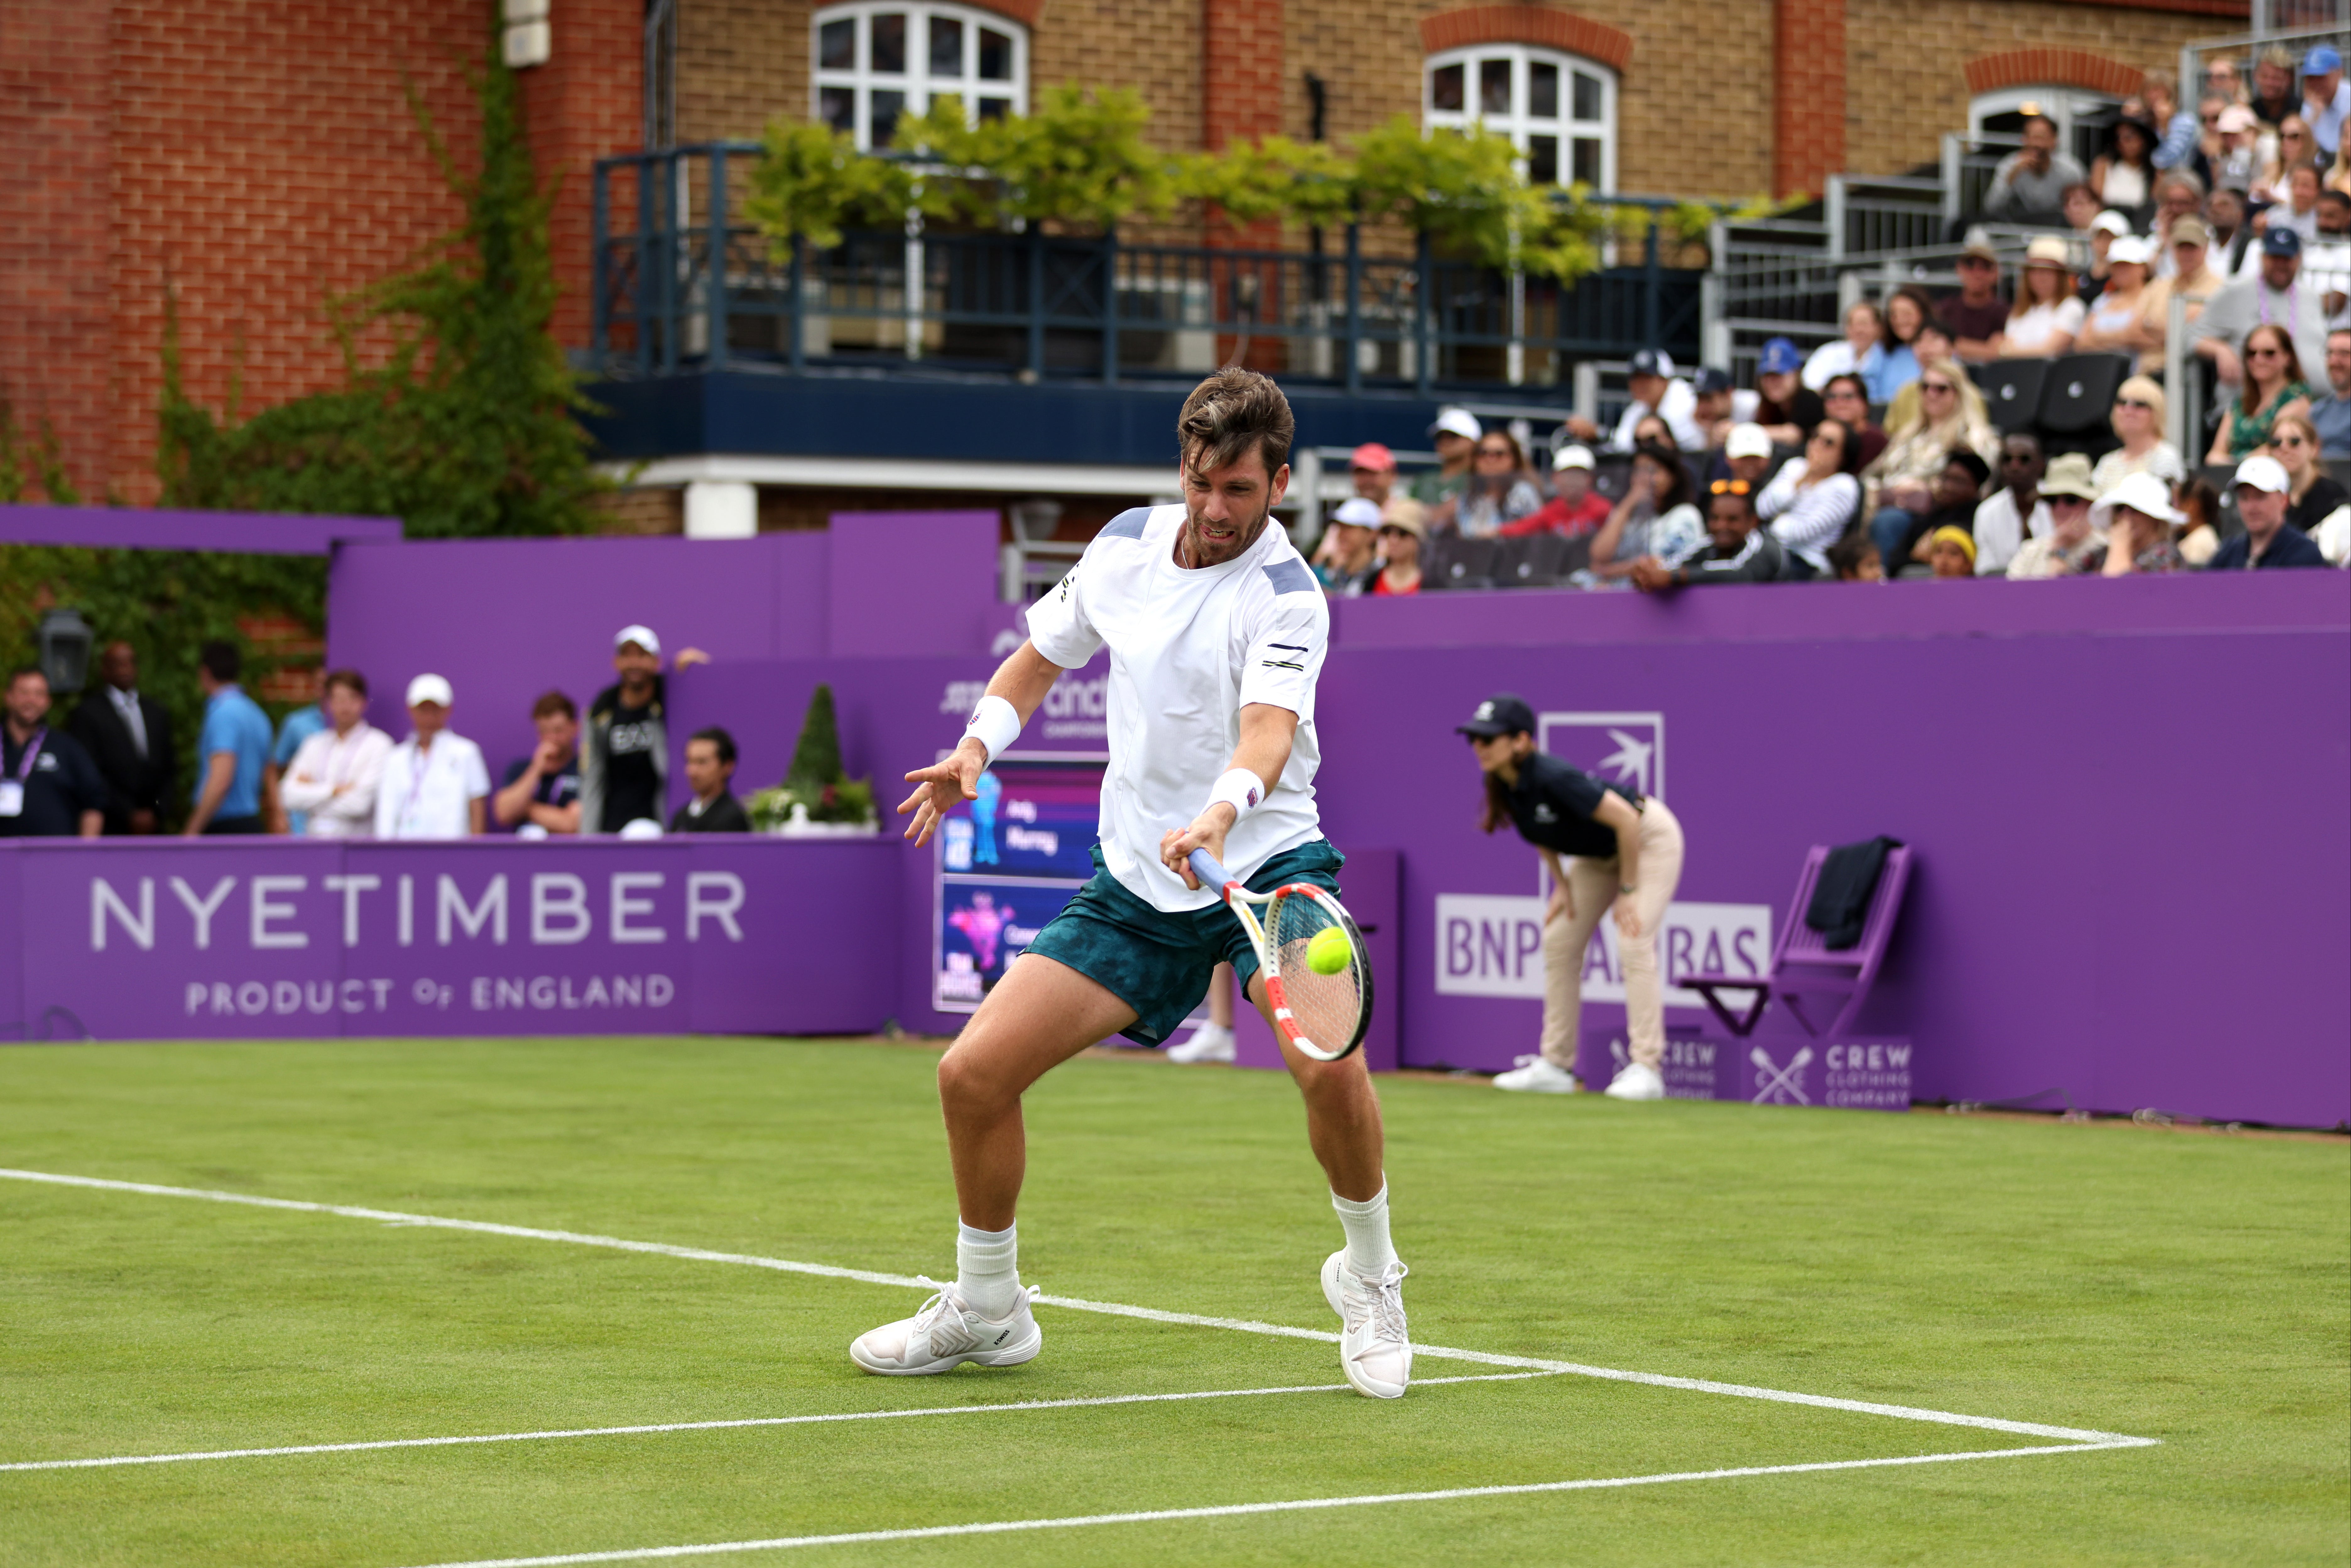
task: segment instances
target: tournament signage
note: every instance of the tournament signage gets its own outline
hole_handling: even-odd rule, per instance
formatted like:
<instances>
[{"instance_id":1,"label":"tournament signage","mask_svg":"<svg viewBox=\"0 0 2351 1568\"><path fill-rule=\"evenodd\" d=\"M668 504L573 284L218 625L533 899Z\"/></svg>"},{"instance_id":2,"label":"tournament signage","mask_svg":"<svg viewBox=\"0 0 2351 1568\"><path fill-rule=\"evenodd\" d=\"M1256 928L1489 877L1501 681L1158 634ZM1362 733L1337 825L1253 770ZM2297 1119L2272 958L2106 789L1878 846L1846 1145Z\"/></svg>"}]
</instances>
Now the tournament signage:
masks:
<instances>
[{"instance_id":1,"label":"tournament signage","mask_svg":"<svg viewBox=\"0 0 2351 1568\"><path fill-rule=\"evenodd\" d=\"M943 820L935 842L932 1005L941 1013L972 1012L1009 966L1092 874L1091 852L1098 839L1102 763L1095 758L1020 760L1017 752L1000 759L979 778L977 799L956 807Z\"/></svg>"}]
</instances>

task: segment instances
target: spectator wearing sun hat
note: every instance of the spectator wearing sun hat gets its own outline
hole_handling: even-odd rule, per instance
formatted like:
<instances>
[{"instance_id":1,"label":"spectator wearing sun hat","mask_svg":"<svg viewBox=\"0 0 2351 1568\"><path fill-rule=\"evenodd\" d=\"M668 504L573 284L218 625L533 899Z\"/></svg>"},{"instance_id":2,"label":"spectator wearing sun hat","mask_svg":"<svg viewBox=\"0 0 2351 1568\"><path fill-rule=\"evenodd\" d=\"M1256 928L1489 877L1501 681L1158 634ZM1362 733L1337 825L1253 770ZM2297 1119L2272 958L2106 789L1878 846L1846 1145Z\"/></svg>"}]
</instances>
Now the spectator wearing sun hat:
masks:
<instances>
[{"instance_id":1,"label":"spectator wearing sun hat","mask_svg":"<svg viewBox=\"0 0 2351 1568\"><path fill-rule=\"evenodd\" d=\"M1501 527L1501 537L1515 537L1541 533L1556 533L1572 538L1593 534L1608 519L1611 503L1593 486L1595 461L1590 449L1579 444L1569 444L1560 449L1552 461L1552 497L1537 511Z\"/></svg>"},{"instance_id":2,"label":"spectator wearing sun hat","mask_svg":"<svg viewBox=\"0 0 2351 1568\"><path fill-rule=\"evenodd\" d=\"M490 780L479 746L445 727L455 697L451 685L444 676L428 673L413 677L404 694L413 733L392 749L382 765L375 797L374 836L381 840L443 840L478 835L486 831Z\"/></svg>"},{"instance_id":3,"label":"spectator wearing sun hat","mask_svg":"<svg viewBox=\"0 0 2351 1568\"><path fill-rule=\"evenodd\" d=\"M1441 465L1436 472L1416 476L1410 484L1409 495L1426 507L1435 508L1455 500L1470 483L1476 449L1484 434L1480 422L1465 409L1444 408L1427 430Z\"/></svg>"},{"instance_id":4,"label":"spectator wearing sun hat","mask_svg":"<svg viewBox=\"0 0 2351 1568\"><path fill-rule=\"evenodd\" d=\"M1315 570L1328 596L1354 598L1366 591L1378 570L1378 533L1384 514L1380 504L1359 495L1343 501L1333 512L1324 545L1316 551Z\"/></svg>"},{"instance_id":5,"label":"spectator wearing sun hat","mask_svg":"<svg viewBox=\"0 0 2351 1568\"><path fill-rule=\"evenodd\" d=\"M1699 454L1708 449L1708 433L1696 418L1697 396L1687 381L1679 378L1671 357L1660 350L1644 349L1634 353L1628 365L1629 402L1607 443L1608 451L1629 454L1635 447L1635 434L1641 420L1653 413L1664 421L1673 434L1676 445L1685 454ZM1590 419L1576 414L1564 423L1577 439L1589 442L1599 438L1598 428Z\"/></svg>"},{"instance_id":6,"label":"spectator wearing sun hat","mask_svg":"<svg viewBox=\"0 0 2351 1568\"><path fill-rule=\"evenodd\" d=\"M1353 450L1350 462L1351 475L1355 495L1377 506L1385 502L1396 481L1397 462L1392 451L1382 443L1364 443Z\"/></svg>"},{"instance_id":7,"label":"spectator wearing sun hat","mask_svg":"<svg viewBox=\"0 0 2351 1568\"><path fill-rule=\"evenodd\" d=\"M2328 564L2318 545L2286 521L2291 481L2283 465L2268 455L2257 455L2240 464L2233 481L2239 515L2244 525L2244 532L2221 543L2205 569L2213 571L2325 566Z\"/></svg>"},{"instance_id":8,"label":"spectator wearing sun hat","mask_svg":"<svg viewBox=\"0 0 2351 1568\"><path fill-rule=\"evenodd\" d=\"M615 634L612 662L620 679L599 695L590 707L580 772L580 831L584 833L619 833L632 821L650 821L658 825L664 817L668 755L665 730L665 700L660 640L650 627L632 623Z\"/></svg>"},{"instance_id":9,"label":"spectator wearing sun hat","mask_svg":"<svg viewBox=\"0 0 2351 1568\"><path fill-rule=\"evenodd\" d=\"M1965 362L1981 362L1996 357L1995 342L2005 327L2010 307L2000 292L2001 267L1998 252L1986 231L1977 227L1967 232L1957 265L1961 285L1959 293L1948 296L1934 304L1934 316L1953 336L1955 355Z\"/></svg>"},{"instance_id":10,"label":"spectator wearing sun hat","mask_svg":"<svg viewBox=\"0 0 2351 1568\"><path fill-rule=\"evenodd\" d=\"M2055 235L2043 235L2029 245L2014 302L1997 347L2003 358L2046 358L2067 352L2080 329L2086 311L2075 293L2074 278L2067 267L2067 242Z\"/></svg>"},{"instance_id":11,"label":"spectator wearing sun hat","mask_svg":"<svg viewBox=\"0 0 2351 1568\"><path fill-rule=\"evenodd\" d=\"M2064 454L2051 461L2038 484L2039 504L2048 516L2048 530L2025 539L2007 564L2004 575L2013 580L2043 580L2078 573L2090 552L2103 546L2104 537L2090 526L2092 505L2097 496L2087 458L2082 454Z\"/></svg>"},{"instance_id":12,"label":"spectator wearing sun hat","mask_svg":"<svg viewBox=\"0 0 2351 1568\"><path fill-rule=\"evenodd\" d=\"M2108 577L2177 572L2185 567L2173 538L2173 528L2183 519L2171 502L2169 486L2148 472L2131 475L2090 507L2090 527L2104 537L2104 543L2085 553L2082 571Z\"/></svg>"},{"instance_id":13,"label":"spectator wearing sun hat","mask_svg":"<svg viewBox=\"0 0 2351 1568\"><path fill-rule=\"evenodd\" d=\"M2075 268L2074 295L2086 305L2103 291L2109 277L2115 246L2129 239L2133 233L2129 220L2120 213L2108 209L2096 213L2087 231L2069 251L2069 264Z\"/></svg>"}]
</instances>

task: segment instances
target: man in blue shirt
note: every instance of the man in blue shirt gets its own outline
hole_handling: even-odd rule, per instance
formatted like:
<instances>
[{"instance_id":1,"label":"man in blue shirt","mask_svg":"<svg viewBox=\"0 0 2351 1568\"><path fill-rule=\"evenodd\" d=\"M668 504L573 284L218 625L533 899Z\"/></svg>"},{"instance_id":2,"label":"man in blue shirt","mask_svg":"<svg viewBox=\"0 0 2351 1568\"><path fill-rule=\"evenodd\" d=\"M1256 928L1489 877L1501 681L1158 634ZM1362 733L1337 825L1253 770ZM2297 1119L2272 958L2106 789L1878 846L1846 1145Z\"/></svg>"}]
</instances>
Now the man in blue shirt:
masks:
<instances>
[{"instance_id":1,"label":"man in blue shirt","mask_svg":"<svg viewBox=\"0 0 2351 1568\"><path fill-rule=\"evenodd\" d=\"M271 725L263 711L237 685L242 657L234 643L214 641L201 649L198 683L207 700L199 740L197 782L185 834L257 834L266 831L261 815L263 775L269 760L272 740Z\"/></svg>"},{"instance_id":2,"label":"man in blue shirt","mask_svg":"<svg viewBox=\"0 0 2351 1568\"><path fill-rule=\"evenodd\" d=\"M307 832L308 812L287 812L279 802L279 783L303 745L312 735L331 727L322 701L289 712L279 727L265 775L264 799L270 814L276 818L269 830L300 836Z\"/></svg>"},{"instance_id":3,"label":"man in blue shirt","mask_svg":"<svg viewBox=\"0 0 2351 1568\"><path fill-rule=\"evenodd\" d=\"M2351 458L2351 329L2337 328L2329 331L2326 340L2325 373L2328 385L2310 401L2309 417L2319 436L2322 457L2333 460Z\"/></svg>"}]
</instances>

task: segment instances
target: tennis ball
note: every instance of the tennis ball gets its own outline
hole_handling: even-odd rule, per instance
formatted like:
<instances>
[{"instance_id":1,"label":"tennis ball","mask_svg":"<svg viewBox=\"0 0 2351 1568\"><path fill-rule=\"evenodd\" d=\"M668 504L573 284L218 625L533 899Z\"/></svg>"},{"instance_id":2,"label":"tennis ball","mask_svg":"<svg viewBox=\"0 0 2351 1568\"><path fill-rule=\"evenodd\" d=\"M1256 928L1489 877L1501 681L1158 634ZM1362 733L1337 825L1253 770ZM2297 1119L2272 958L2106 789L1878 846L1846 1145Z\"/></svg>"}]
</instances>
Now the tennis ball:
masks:
<instances>
[{"instance_id":1,"label":"tennis ball","mask_svg":"<svg viewBox=\"0 0 2351 1568\"><path fill-rule=\"evenodd\" d=\"M1309 967L1318 975L1333 975L1347 967L1353 957L1352 948L1344 932L1336 925L1320 931L1309 943L1306 955Z\"/></svg>"}]
</instances>

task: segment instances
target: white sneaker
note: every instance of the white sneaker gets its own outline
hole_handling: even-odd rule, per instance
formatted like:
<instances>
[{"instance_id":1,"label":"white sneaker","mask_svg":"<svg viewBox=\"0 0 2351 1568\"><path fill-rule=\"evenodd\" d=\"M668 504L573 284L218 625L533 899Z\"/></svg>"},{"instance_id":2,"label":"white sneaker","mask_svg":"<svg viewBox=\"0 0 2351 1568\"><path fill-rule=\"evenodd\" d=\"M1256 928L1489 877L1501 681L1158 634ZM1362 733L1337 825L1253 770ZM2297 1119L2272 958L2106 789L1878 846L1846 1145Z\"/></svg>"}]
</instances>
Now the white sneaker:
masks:
<instances>
[{"instance_id":1,"label":"white sneaker","mask_svg":"<svg viewBox=\"0 0 2351 1568\"><path fill-rule=\"evenodd\" d=\"M1501 1090L1556 1093L1578 1092L1581 1085L1573 1075L1538 1054L1517 1056L1515 1069L1497 1075L1492 1081L1494 1087Z\"/></svg>"},{"instance_id":2,"label":"white sneaker","mask_svg":"<svg viewBox=\"0 0 2351 1568\"><path fill-rule=\"evenodd\" d=\"M1401 1282L1409 1271L1401 1262L1391 1263L1379 1280L1370 1281L1344 1268L1345 1251L1343 1248L1328 1258L1320 1274L1325 1298L1343 1321L1342 1362L1347 1380L1360 1394L1375 1398L1403 1397L1409 1382L1412 1354L1401 1296Z\"/></svg>"},{"instance_id":3,"label":"white sneaker","mask_svg":"<svg viewBox=\"0 0 2351 1568\"><path fill-rule=\"evenodd\" d=\"M1666 1088L1660 1074L1656 1068L1632 1061L1618 1072L1604 1092L1607 1096L1628 1101L1659 1100L1666 1097Z\"/></svg>"},{"instance_id":4,"label":"white sneaker","mask_svg":"<svg viewBox=\"0 0 2351 1568\"><path fill-rule=\"evenodd\" d=\"M1030 1302L1038 1288L1025 1286L1009 1315L992 1321L964 1306L953 1284L941 1287L913 1317L879 1327L858 1337L849 1350L853 1361L867 1372L888 1375L924 1375L946 1372L967 1361L992 1367L1018 1365L1035 1358L1041 1348L1041 1331L1033 1317Z\"/></svg>"},{"instance_id":5,"label":"white sneaker","mask_svg":"<svg viewBox=\"0 0 2351 1568\"><path fill-rule=\"evenodd\" d=\"M1231 1029L1211 1023L1203 1023L1185 1042L1165 1048L1163 1053L1168 1061L1181 1064L1206 1062L1234 1062L1236 1054L1235 1037Z\"/></svg>"}]
</instances>

